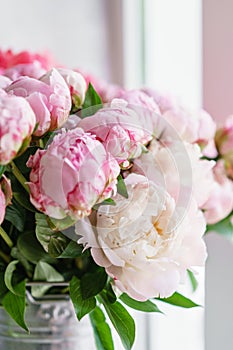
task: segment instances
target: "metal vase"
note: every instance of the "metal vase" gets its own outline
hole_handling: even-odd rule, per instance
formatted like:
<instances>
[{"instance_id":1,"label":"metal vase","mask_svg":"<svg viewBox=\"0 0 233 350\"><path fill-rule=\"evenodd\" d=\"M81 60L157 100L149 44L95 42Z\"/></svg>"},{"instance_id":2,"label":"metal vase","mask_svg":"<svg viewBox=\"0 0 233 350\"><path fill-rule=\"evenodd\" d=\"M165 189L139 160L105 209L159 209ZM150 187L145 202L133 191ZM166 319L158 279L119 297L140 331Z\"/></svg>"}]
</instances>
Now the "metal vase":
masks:
<instances>
[{"instance_id":1,"label":"metal vase","mask_svg":"<svg viewBox=\"0 0 233 350\"><path fill-rule=\"evenodd\" d=\"M27 333L16 324L5 311L1 306L0 309L0 349L3 350L84 350L91 350L95 349L92 330L88 318L86 317L79 322L76 317L70 300L61 299L59 300L44 300L36 301L29 296L25 316L26 321L31 333Z\"/></svg>"}]
</instances>

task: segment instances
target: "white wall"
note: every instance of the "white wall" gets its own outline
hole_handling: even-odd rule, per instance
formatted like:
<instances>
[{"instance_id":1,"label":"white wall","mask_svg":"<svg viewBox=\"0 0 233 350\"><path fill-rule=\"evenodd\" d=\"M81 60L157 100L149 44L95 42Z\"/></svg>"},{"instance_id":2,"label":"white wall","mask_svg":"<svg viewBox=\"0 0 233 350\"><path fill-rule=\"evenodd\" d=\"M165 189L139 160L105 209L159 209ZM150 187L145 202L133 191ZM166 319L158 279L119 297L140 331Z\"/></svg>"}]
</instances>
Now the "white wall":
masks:
<instances>
[{"instance_id":1,"label":"white wall","mask_svg":"<svg viewBox=\"0 0 233 350\"><path fill-rule=\"evenodd\" d=\"M233 0L203 0L203 50L204 54L203 59L203 85L204 107L220 122L233 112L233 28Z\"/></svg>"},{"instance_id":2,"label":"white wall","mask_svg":"<svg viewBox=\"0 0 233 350\"><path fill-rule=\"evenodd\" d=\"M233 0L203 0L203 102L204 106L216 119L220 124L228 115L233 114ZM217 350L221 349L228 350L233 350L233 304L232 300L233 290L233 243L229 241L224 237L215 234L211 234L206 237L209 255L206 268L206 315L205 320L206 350Z\"/></svg>"},{"instance_id":3,"label":"white wall","mask_svg":"<svg viewBox=\"0 0 233 350\"><path fill-rule=\"evenodd\" d=\"M145 0L145 12L146 16L145 25L145 84L163 91L167 91L178 97L188 106L195 108L200 108L202 100L202 13L202 0ZM150 326L151 330L151 349L162 350L204 350L204 308L199 308L191 310L186 310L169 306L167 307L161 304L161 309L165 311L166 316L158 315L151 316L151 322ZM199 304L204 305L204 269L201 269L199 277L199 289L193 296L188 288L183 288L183 293L193 299Z\"/></svg>"},{"instance_id":4,"label":"white wall","mask_svg":"<svg viewBox=\"0 0 233 350\"><path fill-rule=\"evenodd\" d=\"M116 20L116 11L112 12L109 0L42 0L38 1L34 0L7 0L1 4L0 27L0 48L12 48L16 50L29 49L33 51L43 51L47 49L52 53L57 60L71 68L80 67L100 77L112 80L121 79L121 74L114 73L121 68L112 58L114 54L110 48L113 48L117 40L114 39L114 17Z\"/></svg>"},{"instance_id":5,"label":"white wall","mask_svg":"<svg viewBox=\"0 0 233 350\"><path fill-rule=\"evenodd\" d=\"M205 325L206 343L205 350L217 350L221 349L228 350L233 350L233 304L232 300L233 292L233 243L219 234L211 233L207 235L206 240L208 247L209 256L206 268L206 320Z\"/></svg>"}]
</instances>

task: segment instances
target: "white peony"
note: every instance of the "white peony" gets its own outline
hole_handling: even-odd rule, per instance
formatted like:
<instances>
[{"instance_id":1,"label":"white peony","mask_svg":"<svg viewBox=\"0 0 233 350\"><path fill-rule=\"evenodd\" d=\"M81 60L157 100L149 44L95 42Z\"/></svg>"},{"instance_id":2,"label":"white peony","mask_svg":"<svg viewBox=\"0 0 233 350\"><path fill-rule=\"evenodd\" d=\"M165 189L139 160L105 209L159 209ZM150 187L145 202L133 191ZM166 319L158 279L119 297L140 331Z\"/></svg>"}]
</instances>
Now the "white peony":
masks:
<instances>
[{"instance_id":1,"label":"white peony","mask_svg":"<svg viewBox=\"0 0 233 350\"><path fill-rule=\"evenodd\" d=\"M82 237L78 241L91 249L92 257L98 265L105 267L106 271L114 280L117 287L123 292L138 300L145 300L156 296L167 297L174 293L185 274L186 270L196 266L202 266L206 258L206 248L202 236L205 230L205 220L202 213L193 200L181 223L175 212L175 201L171 196L145 177L137 174L130 174L125 180L129 196L128 200L118 194L114 199L117 206L102 206L98 209L96 217L90 222L88 218L78 221L76 225L76 233Z\"/></svg>"},{"instance_id":2,"label":"white peony","mask_svg":"<svg viewBox=\"0 0 233 350\"><path fill-rule=\"evenodd\" d=\"M186 142L174 142L167 146L154 139L150 144L148 153L144 154L139 158L135 160L133 170L144 175L161 187L161 186L176 200L176 206L186 208L192 195L194 197L199 207L202 208L203 204L207 201L213 189L214 183L213 172L212 170L215 164L215 161L211 160L202 159L202 154L200 148L197 144L190 144Z\"/></svg>"}]
</instances>

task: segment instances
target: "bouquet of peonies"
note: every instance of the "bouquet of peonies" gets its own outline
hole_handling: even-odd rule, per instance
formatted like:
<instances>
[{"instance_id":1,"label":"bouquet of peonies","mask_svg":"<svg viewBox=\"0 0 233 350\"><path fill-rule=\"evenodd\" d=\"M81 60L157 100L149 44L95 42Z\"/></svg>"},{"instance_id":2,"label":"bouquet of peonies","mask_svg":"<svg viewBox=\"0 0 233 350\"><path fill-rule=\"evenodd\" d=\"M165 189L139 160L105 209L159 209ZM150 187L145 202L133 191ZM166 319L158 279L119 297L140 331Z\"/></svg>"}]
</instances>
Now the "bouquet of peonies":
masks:
<instances>
[{"instance_id":1,"label":"bouquet of peonies","mask_svg":"<svg viewBox=\"0 0 233 350\"><path fill-rule=\"evenodd\" d=\"M113 350L111 332L105 317L105 312L119 334L125 348L130 350L134 342L135 328L133 319L123 305L142 311L161 312L156 305L157 300L184 307L192 307L197 305L176 291L181 283L188 277L193 281L196 266L203 266L207 255L203 238L208 223L210 229L230 224L230 217L233 207L232 184L233 170L233 153L232 149L233 119L229 119L224 127L216 132L216 126L212 119L205 111L191 112L172 97L163 95L149 89L127 91L121 87L107 84L73 70L57 66L46 56L24 52L17 54L10 51L0 51L0 267L0 301L4 308L21 327L28 329L24 319L26 295L29 291L35 299L50 293L69 293L79 320L88 313L95 333L96 343ZM67 282L68 288L59 287L59 282Z\"/></svg>"}]
</instances>

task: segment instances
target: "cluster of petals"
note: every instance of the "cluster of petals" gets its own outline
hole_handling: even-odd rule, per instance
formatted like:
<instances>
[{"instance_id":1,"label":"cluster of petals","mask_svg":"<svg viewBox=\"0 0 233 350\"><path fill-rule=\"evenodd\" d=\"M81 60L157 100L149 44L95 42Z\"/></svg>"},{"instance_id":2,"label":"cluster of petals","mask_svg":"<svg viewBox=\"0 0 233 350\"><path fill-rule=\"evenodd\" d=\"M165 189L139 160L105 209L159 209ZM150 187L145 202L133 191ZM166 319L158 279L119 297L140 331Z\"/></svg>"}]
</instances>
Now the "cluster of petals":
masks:
<instances>
[{"instance_id":1,"label":"cluster of petals","mask_svg":"<svg viewBox=\"0 0 233 350\"><path fill-rule=\"evenodd\" d=\"M203 215L193 200L187 209L187 213L181 222L175 215L175 200L154 183L143 176L131 173L125 180L129 195L128 199L118 195L114 197L117 206L101 206L98 210L95 218L86 218L76 223L76 232L79 236L79 242L91 248L91 253L96 263L104 267L106 271L114 280L117 287L123 292L138 300L142 301L156 296L167 297L174 293L177 289L179 284L184 278L187 269L191 269L196 266L202 266L206 258L206 249L202 237L205 231L205 220Z\"/></svg>"},{"instance_id":2,"label":"cluster of petals","mask_svg":"<svg viewBox=\"0 0 233 350\"><path fill-rule=\"evenodd\" d=\"M6 206L10 204L11 204L12 194L11 184L9 178L8 180L4 174L1 178L0 183L0 226L3 221L5 216Z\"/></svg>"},{"instance_id":3,"label":"cluster of petals","mask_svg":"<svg viewBox=\"0 0 233 350\"><path fill-rule=\"evenodd\" d=\"M75 220L77 220L91 213L92 207L97 203L109 198L116 191L117 177L120 171L118 164L112 156L108 154L102 144L93 136L84 132L80 127L66 132L64 130L55 137L46 150L38 150L34 155L30 157L27 165L31 168L29 185L31 198L31 201L37 209L54 218L58 219L62 219L68 216Z\"/></svg>"},{"instance_id":4,"label":"cluster of petals","mask_svg":"<svg viewBox=\"0 0 233 350\"><path fill-rule=\"evenodd\" d=\"M32 109L29 104L24 98L6 94L2 89L0 92L0 139L1 137L0 146L0 164L3 165L8 164L18 153L25 143L29 141L36 124L36 120L35 115Z\"/></svg>"},{"instance_id":5,"label":"cluster of petals","mask_svg":"<svg viewBox=\"0 0 233 350\"><path fill-rule=\"evenodd\" d=\"M226 217L232 212L233 208L233 184L231 180L226 176L226 173L223 159L219 159L213 169L214 179L212 190L206 202L202 206L206 220L208 224L214 224L218 222Z\"/></svg>"},{"instance_id":6,"label":"cluster of petals","mask_svg":"<svg viewBox=\"0 0 233 350\"><path fill-rule=\"evenodd\" d=\"M30 77L22 77L15 81L5 89L8 93L23 97L28 101L36 116L36 121L38 125L33 135L39 136L44 135L47 131L51 131L62 126L68 118L71 107L70 91L64 79L56 69L52 69L38 80Z\"/></svg>"},{"instance_id":7,"label":"cluster of petals","mask_svg":"<svg viewBox=\"0 0 233 350\"><path fill-rule=\"evenodd\" d=\"M192 143L197 143L203 147L207 145L214 137L216 130L216 125L211 116L207 112L203 110L195 111L190 110L184 106L176 99L172 96L167 95L163 95L155 90L151 89L142 89L148 96L152 97L158 106L162 115L174 128L180 136L182 140Z\"/></svg>"},{"instance_id":8,"label":"cluster of petals","mask_svg":"<svg viewBox=\"0 0 233 350\"><path fill-rule=\"evenodd\" d=\"M78 126L82 128L87 132L96 135L97 139L101 141L107 151L120 163L130 159L139 157L143 150L143 146L147 144L152 139L153 129L150 122L148 125L145 118L136 111L129 107L127 101L119 99L112 100L111 106L100 109L97 113L80 121Z\"/></svg>"},{"instance_id":9,"label":"cluster of petals","mask_svg":"<svg viewBox=\"0 0 233 350\"><path fill-rule=\"evenodd\" d=\"M59 68L57 69L65 81L68 87L69 88L73 106L77 109L81 107L84 101L87 88L86 80L84 78L81 73L75 71L70 69L64 68Z\"/></svg>"}]
</instances>

